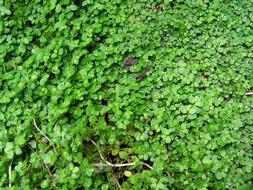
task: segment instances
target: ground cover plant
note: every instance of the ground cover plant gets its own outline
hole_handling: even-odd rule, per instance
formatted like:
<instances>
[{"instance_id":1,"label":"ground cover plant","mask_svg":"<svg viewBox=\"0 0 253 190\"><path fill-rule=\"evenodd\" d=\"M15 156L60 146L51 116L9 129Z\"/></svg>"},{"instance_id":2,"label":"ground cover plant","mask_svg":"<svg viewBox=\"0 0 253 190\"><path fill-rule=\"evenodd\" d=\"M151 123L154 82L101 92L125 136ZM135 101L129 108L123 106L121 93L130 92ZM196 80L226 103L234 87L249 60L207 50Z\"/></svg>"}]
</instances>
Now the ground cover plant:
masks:
<instances>
[{"instance_id":1,"label":"ground cover plant","mask_svg":"<svg viewBox=\"0 0 253 190\"><path fill-rule=\"evenodd\" d=\"M253 189L253 3L249 0L79 0L0 0L0 189L135 189L139 190L150 189Z\"/></svg>"}]
</instances>

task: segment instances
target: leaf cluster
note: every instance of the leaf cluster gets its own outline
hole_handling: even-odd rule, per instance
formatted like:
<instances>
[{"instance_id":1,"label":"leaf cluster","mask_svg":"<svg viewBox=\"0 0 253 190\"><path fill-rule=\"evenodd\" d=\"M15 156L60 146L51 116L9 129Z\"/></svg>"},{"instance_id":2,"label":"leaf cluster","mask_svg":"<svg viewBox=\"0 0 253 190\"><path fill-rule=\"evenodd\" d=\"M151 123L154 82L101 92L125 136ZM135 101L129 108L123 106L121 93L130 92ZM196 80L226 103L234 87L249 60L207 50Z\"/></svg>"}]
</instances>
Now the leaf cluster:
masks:
<instances>
[{"instance_id":1,"label":"leaf cluster","mask_svg":"<svg viewBox=\"0 0 253 190\"><path fill-rule=\"evenodd\" d=\"M252 2L245 0L224 1L218 0L130 0L87 0L83 1L71 0L21 0L0 1L0 187L4 188L9 186L13 189L138 189L252 189L253 174L253 96L245 96L245 93L253 91L253 29ZM138 163L127 168L97 167L93 165L102 161L91 139L97 143L106 160L111 163ZM149 163L153 169L145 167L141 162Z\"/></svg>"}]
</instances>

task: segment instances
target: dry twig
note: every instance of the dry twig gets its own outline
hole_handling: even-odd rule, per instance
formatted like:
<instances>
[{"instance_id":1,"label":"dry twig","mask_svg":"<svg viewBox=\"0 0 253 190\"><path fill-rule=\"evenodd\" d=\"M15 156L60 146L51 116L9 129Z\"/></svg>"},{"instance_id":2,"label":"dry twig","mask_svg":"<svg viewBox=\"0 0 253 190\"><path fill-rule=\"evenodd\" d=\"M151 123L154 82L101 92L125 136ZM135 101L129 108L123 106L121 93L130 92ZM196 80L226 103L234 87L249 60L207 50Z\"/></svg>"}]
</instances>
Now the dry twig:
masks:
<instances>
[{"instance_id":1,"label":"dry twig","mask_svg":"<svg viewBox=\"0 0 253 190\"><path fill-rule=\"evenodd\" d=\"M50 144L47 148L51 146L52 145L55 150L56 148L55 146L52 142L52 141L48 136L43 133L39 127L38 127L36 122L34 118L33 122L35 127L40 133L48 142L52 143L53 144Z\"/></svg>"},{"instance_id":2,"label":"dry twig","mask_svg":"<svg viewBox=\"0 0 253 190\"><path fill-rule=\"evenodd\" d=\"M12 170L12 160L9 166L8 171L9 177L8 175L9 181L9 187L13 186L11 184Z\"/></svg>"},{"instance_id":3,"label":"dry twig","mask_svg":"<svg viewBox=\"0 0 253 190\"><path fill-rule=\"evenodd\" d=\"M119 178L120 177L116 175L112 169L112 175L116 186L117 190L122 190L121 186L118 180Z\"/></svg>"},{"instance_id":4,"label":"dry twig","mask_svg":"<svg viewBox=\"0 0 253 190\"><path fill-rule=\"evenodd\" d=\"M35 118L33 121L35 127L41 134L43 136L50 142L52 141L39 129L39 128L36 123Z\"/></svg>"},{"instance_id":5,"label":"dry twig","mask_svg":"<svg viewBox=\"0 0 253 190\"><path fill-rule=\"evenodd\" d=\"M247 96L253 95L253 92L249 92L245 93L246 97Z\"/></svg>"},{"instance_id":6,"label":"dry twig","mask_svg":"<svg viewBox=\"0 0 253 190\"><path fill-rule=\"evenodd\" d=\"M115 177L116 184L119 190L122 190L121 186L117 178Z\"/></svg>"},{"instance_id":7,"label":"dry twig","mask_svg":"<svg viewBox=\"0 0 253 190\"><path fill-rule=\"evenodd\" d=\"M116 167L123 167L132 166L136 164L136 162L129 163L119 164L114 164L107 161L101 153L96 143L92 140L91 141L96 147L101 158L105 163L106 164L102 163L96 163L92 165L94 165L101 168L101 167L105 166ZM147 167L152 170L154 168L146 163L142 162L141 162L141 164Z\"/></svg>"}]
</instances>

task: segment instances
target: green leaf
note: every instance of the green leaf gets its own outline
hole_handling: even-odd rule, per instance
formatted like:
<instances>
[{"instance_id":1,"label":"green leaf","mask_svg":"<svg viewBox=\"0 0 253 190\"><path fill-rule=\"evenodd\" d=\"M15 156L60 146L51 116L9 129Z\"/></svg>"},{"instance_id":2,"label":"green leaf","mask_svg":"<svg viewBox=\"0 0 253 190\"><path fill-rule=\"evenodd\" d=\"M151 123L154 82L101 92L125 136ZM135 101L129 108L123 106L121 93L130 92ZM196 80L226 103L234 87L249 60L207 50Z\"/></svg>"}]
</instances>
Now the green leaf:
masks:
<instances>
[{"instance_id":1,"label":"green leaf","mask_svg":"<svg viewBox=\"0 0 253 190\"><path fill-rule=\"evenodd\" d=\"M77 10L79 8L75 5L73 4L67 7L69 8L69 9L73 11Z\"/></svg>"},{"instance_id":2,"label":"green leaf","mask_svg":"<svg viewBox=\"0 0 253 190\"><path fill-rule=\"evenodd\" d=\"M123 151L120 151L119 153L119 157L122 159L127 159L128 155L128 153Z\"/></svg>"},{"instance_id":3,"label":"green leaf","mask_svg":"<svg viewBox=\"0 0 253 190\"><path fill-rule=\"evenodd\" d=\"M125 172L124 170L124 175L127 177L131 177L133 175L131 171L126 170Z\"/></svg>"}]
</instances>

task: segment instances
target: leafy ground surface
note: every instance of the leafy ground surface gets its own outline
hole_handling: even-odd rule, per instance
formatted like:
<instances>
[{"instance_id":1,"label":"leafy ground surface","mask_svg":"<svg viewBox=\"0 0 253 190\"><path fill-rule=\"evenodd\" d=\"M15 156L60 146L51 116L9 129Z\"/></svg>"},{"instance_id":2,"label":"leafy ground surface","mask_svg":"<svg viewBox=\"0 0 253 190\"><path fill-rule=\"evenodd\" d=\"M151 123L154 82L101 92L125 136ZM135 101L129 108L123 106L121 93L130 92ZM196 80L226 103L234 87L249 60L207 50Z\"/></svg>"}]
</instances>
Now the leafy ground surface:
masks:
<instances>
[{"instance_id":1,"label":"leafy ground surface","mask_svg":"<svg viewBox=\"0 0 253 190\"><path fill-rule=\"evenodd\" d=\"M253 88L253 3L249 0L164 0L87 0L83 1L57 0L5 0L0 0L0 166L0 188L8 187L26 189L140 189L252 189L253 171L253 97L251 93ZM105 160L113 164L135 163L126 167L111 167Z\"/></svg>"}]
</instances>

